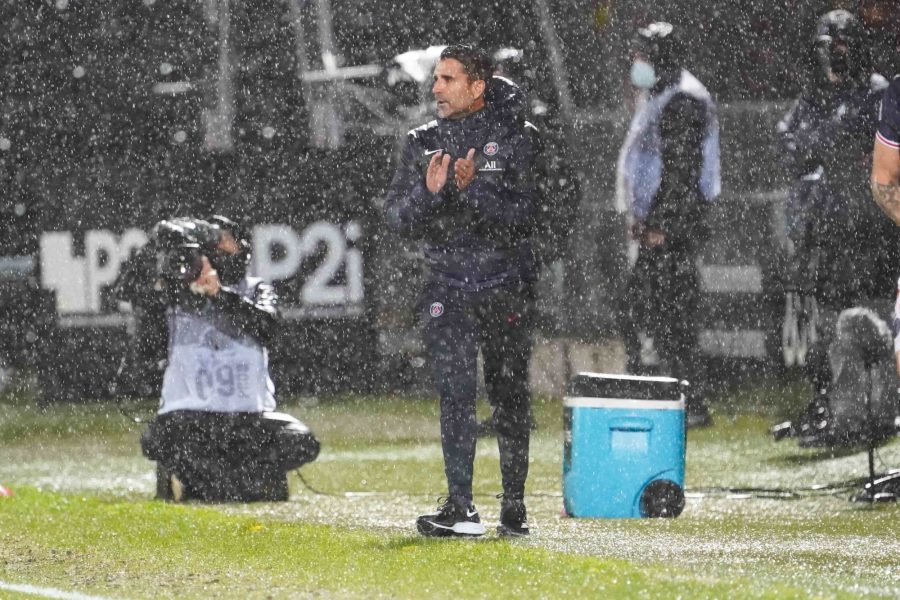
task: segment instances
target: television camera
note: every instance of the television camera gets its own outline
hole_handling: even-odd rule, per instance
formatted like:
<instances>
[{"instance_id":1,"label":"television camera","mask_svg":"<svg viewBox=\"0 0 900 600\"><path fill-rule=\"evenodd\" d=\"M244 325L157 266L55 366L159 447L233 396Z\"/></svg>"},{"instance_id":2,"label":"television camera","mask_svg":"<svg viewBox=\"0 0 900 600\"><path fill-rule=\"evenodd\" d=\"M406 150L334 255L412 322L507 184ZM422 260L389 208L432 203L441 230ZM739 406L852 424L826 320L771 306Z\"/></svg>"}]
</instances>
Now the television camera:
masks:
<instances>
[{"instance_id":1,"label":"television camera","mask_svg":"<svg viewBox=\"0 0 900 600\"><path fill-rule=\"evenodd\" d=\"M245 269L249 258L249 245L235 222L223 217L215 216L208 220L189 218L176 218L159 221L152 230L150 242L127 260L114 287L116 297L135 306L141 305L148 290L166 293L169 299L174 299L188 289L188 285L199 277L202 267L202 259L205 255L216 268L230 266L234 262L241 272ZM224 231L233 235L238 250L233 257L219 248Z\"/></svg>"}]
</instances>

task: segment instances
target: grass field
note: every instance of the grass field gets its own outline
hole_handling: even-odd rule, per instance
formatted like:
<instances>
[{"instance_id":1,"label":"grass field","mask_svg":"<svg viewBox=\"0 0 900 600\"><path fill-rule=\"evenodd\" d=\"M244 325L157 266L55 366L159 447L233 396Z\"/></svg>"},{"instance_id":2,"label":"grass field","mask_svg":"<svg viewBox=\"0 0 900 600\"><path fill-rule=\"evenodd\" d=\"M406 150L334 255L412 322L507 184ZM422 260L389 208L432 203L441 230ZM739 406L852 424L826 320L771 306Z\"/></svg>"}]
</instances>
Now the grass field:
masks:
<instances>
[{"instance_id":1,"label":"grass field","mask_svg":"<svg viewBox=\"0 0 900 600\"><path fill-rule=\"evenodd\" d=\"M90 404L36 408L27 391L0 396L0 483L14 490L14 497L0 499L0 598L35 597L11 590L13 585L28 585L106 598L511 597L855 598L900 596L900 505L867 506L847 502L850 491L806 493L783 500L726 492L720 488L803 488L864 476L866 464L864 452L835 456L799 449L793 442L773 443L766 435L767 426L802 403L801 386L763 380L714 398L716 426L689 434L687 464L688 506L675 520L582 520L561 518L561 403L557 398L537 400L528 505L534 534L526 540L433 541L414 535L414 516L432 508L444 487L435 400L415 398L333 398L284 403L283 407L310 424L324 443L321 457L301 472L313 491L292 474L289 503L242 505L176 505L153 501L154 466L141 457L137 442L141 427L128 420L112 405ZM476 467L476 503L491 532L498 516L499 475L496 442L481 440ZM900 442L879 449L879 469L900 466ZM128 405L131 412L149 417L154 406L149 402Z\"/></svg>"}]
</instances>

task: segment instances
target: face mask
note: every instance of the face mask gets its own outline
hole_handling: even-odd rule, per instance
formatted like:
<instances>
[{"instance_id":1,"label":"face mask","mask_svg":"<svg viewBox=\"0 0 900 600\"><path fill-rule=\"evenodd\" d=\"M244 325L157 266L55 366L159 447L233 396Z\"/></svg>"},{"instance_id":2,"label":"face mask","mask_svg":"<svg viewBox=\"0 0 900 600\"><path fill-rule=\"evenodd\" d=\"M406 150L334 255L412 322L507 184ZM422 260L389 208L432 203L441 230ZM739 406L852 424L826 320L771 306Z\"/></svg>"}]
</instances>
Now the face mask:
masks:
<instances>
[{"instance_id":1,"label":"face mask","mask_svg":"<svg viewBox=\"0 0 900 600\"><path fill-rule=\"evenodd\" d=\"M848 54L847 52L832 51L830 59L831 67L832 72L838 75L846 75L850 70L850 64Z\"/></svg>"},{"instance_id":2,"label":"face mask","mask_svg":"<svg viewBox=\"0 0 900 600\"><path fill-rule=\"evenodd\" d=\"M633 85L639 88L646 89L652 88L656 81L656 74L653 66L645 61L637 60L632 65L630 72L630 79Z\"/></svg>"}]
</instances>

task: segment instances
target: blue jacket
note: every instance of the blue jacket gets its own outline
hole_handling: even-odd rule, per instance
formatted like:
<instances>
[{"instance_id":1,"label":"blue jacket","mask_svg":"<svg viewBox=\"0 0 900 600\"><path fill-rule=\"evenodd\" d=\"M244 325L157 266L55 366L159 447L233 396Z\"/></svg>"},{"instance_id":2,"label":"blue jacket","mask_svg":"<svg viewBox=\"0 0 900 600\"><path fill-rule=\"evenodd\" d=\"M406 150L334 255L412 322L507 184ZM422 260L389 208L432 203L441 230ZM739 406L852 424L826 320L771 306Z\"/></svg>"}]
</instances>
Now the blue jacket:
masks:
<instances>
[{"instance_id":1,"label":"blue jacket","mask_svg":"<svg viewBox=\"0 0 900 600\"><path fill-rule=\"evenodd\" d=\"M386 218L390 226L404 235L422 240L429 279L471 292L509 283L534 280L536 272L535 258L531 240L538 203L537 179L539 146L535 128L524 120L525 96L518 87L503 78L493 78L485 109L459 120L438 119L410 131L401 155L400 163L390 186L385 205ZM425 182L426 169L433 154L439 148L453 157L444 188L435 195L428 191ZM457 190L453 176L453 161L466 155L470 148L475 148L476 177L464 191Z\"/></svg>"}]
</instances>

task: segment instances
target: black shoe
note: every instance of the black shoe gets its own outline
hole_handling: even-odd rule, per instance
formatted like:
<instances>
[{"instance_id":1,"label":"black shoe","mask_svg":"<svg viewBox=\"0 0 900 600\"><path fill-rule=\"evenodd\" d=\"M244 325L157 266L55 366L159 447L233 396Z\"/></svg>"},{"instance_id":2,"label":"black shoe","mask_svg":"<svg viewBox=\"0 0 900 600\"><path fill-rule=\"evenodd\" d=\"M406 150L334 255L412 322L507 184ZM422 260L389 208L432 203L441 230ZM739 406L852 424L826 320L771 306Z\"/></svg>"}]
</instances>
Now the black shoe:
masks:
<instances>
[{"instance_id":1,"label":"black shoe","mask_svg":"<svg viewBox=\"0 0 900 600\"><path fill-rule=\"evenodd\" d=\"M418 532L427 537L477 537L485 534L485 527L481 522L477 511L473 504L467 501L459 501L449 497L439 508L437 513L420 516L416 522Z\"/></svg>"},{"instance_id":2,"label":"black shoe","mask_svg":"<svg viewBox=\"0 0 900 600\"><path fill-rule=\"evenodd\" d=\"M809 418L800 421L797 434L798 442L798 446L802 448L834 448L840 444L840 440L833 434L833 429L829 413L823 413L820 419Z\"/></svg>"},{"instance_id":3,"label":"black shoe","mask_svg":"<svg viewBox=\"0 0 900 600\"><path fill-rule=\"evenodd\" d=\"M527 514L525 505L523 499L508 499L504 497L501 504L500 523L497 528L498 535L502 537L517 537L529 535L529 527L527 519Z\"/></svg>"},{"instance_id":4,"label":"black shoe","mask_svg":"<svg viewBox=\"0 0 900 600\"><path fill-rule=\"evenodd\" d=\"M796 437L799 435L796 427L792 421L785 421L771 427L769 431L775 441L777 442L790 437Z\"/></svg>"},{"instance_id":5,"label":"black shoe","mask_svg":"<svg viewBox=\"0 0 900 600\"><path fill-rule=\"evenodd\" d=\"M826 448L834 446L837 441L832 434L830 406L826 393L820 392L807 406L803 412L794 420L775 427L771 430L778 440L785 437L798 437L798 446L805 448ZM785 434L779 438L775 430L780 427L785 430Z\"/></svg>"}]
</instances>

